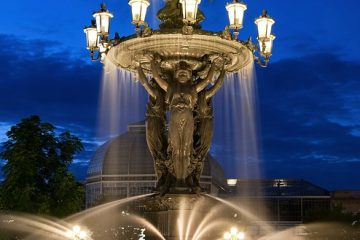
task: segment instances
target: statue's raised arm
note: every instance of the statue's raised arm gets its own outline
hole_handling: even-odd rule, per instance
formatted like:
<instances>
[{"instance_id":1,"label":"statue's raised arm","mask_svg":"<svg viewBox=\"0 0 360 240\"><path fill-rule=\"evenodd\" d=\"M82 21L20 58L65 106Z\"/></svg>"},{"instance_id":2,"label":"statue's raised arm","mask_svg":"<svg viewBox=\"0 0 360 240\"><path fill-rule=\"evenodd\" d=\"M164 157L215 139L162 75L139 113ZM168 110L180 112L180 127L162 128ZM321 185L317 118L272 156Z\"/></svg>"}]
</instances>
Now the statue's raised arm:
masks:
<instances>
[{"instance_id":1,"label":"statue's raised arm","mask_svg":"<svg viewBox=\"0 0 360 240\"><path fill-rule=\"evenodd\" d=\"M155 80L160 87L165 91L167 91L169 85L166 80L161 77L160 74L161 71L159 66L158 65L156 60L154 59L153 58L150 62L151 71Z\"/></svg>"},{"instance_id":2,"label":"statue's raised arm","mask_svg":"<svg viewBox=\"0 0 360 240\"><path fill-rule=\"evenodd\" d=\"M216 92L220 89L224 82L225 76L225 71L223 66L221 70L221 71L215 83L212 87L207 90L206 91L205 97L206 99L207 100L214 96Z\"/></svg>"},{"instance_id":3,"label":"statue's raised arm","mask_svg":"<svg viewBox=\"0 0 360 240\"><path fill-rule=\"evenodd\" d=\"M138 62L136 62L135 65L138 73L138 77L140 82L148 93L149 95L155 99L156 99L157 96L156 95L153 88L148 81L148 79L146 77L145 73L144 73L140 63Z\"/></svg>"},{"instance_id":4,"label":"statue's raised arm","mask_svg":"<svg viewBox=\"0 0 360 240\"><path fill-rule=\"evenodd\" d=\"M218 57L214 59L209 70L208 74L205 79L204 79L197 83L196 87L196 91L199 92L206 88L206 87L212 80L214 76L215 71L218 69L220 64L221 64L222 66L224 61L222 57Z\"/></svg>"}]
</instances>

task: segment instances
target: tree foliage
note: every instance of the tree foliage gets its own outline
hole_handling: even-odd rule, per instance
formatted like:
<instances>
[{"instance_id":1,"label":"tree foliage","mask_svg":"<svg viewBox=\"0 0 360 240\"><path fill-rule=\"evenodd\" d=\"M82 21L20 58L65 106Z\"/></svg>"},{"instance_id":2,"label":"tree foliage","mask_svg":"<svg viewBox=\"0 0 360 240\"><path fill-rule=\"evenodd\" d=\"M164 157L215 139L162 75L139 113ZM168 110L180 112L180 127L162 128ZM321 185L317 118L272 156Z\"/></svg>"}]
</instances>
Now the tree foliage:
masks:
<instances>
[{"instance_id":1,"label":"tree foliage","mask_svg":"<svg viewBox=\"0 0 360 240\"><path fill-rule=\"evenodd\" d=\"M11 128L7 133L8 140L3 143L3 150L0 154L0 158L6 161L3 169L6 179L2 182L0 195L2 208L6 210L45 214L62 217L75 212L81 209L83 205L84 193L83 186L76 182L74 176L68 171L68 167L71 163L75 154L83 150L83 146L79 138L72 135L67 131L57 134L54 126L46 122L42 122L38 116L31 116L22 120Z\"/></svg>"}]
</instances>

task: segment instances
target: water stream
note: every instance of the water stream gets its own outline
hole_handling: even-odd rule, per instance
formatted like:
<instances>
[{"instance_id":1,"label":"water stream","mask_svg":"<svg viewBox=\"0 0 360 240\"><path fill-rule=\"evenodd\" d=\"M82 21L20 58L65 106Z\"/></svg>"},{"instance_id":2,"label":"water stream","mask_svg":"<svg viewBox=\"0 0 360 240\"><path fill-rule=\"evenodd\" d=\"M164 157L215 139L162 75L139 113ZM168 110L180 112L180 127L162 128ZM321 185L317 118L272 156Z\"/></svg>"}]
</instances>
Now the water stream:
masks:
<instances>
[{"instance_id":1,"label":"water stream","mask_svg":"<svg viewBox=\"0 0 360 240\"><path fill-rule=\"evenodd\" d=\"M129 123L139 122L144 120L145 107L147 99L147 95L141 84L136 82L134 74L128 71L118 68L112 63L106 59L105 59L101 84L99 104L98 129L98 137L107 139L118 135L126 130Z\"/></svg>"},{"instance_id":2,"label":"water stream","mask_svg":"<svg viewBox=\"0 0 360 240\"><path fill-rule=\"evenodd\" d=\"M214 98L214 139L211 151L214 155L216 159L220 161L227 172L229 177L240 178L261 178L261 161L259 153L258 128L257 91L255 68L254 64L250 63L243 69L238 72L227 74L223 87L219 91Z\"/></svg>"}]
</instances>

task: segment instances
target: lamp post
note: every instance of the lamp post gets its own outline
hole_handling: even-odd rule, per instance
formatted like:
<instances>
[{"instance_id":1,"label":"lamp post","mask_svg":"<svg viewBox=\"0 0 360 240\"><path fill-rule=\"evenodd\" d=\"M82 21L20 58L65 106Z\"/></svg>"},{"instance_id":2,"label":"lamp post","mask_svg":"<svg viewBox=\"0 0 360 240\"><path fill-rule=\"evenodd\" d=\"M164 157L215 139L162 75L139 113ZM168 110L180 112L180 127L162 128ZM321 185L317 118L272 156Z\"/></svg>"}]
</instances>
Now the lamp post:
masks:
<instances>
[{"instance_id":1,"label":"lamp post","mask_svg":"<svg viewBox=\"0 0 360 240\"><path fill-rule=\"evenodd\" d=\"M212 134L204 134L194 119L197 113L204 112L208 115L203 119L212 119L212 111L206 110L210 98L220 89L224 81L225 74L239 71L255 60L261 66L267 66L272 52L274 36L271 32L274 21L264 12L255 22L258 27L258 47L249 40L243 41L238 39L239 30L243 28L244 13L247 8L246 4L240 0L235 0L225 6L224 12L228 14L229 23L221 33L201 30L200 22L206 18L199 8L201 0L167 0L164 7L156 14L161 22L158 29L151 29L145 21L147 10L150 4L150 0L131 0L127 3L131 6L132 18L131 22L136 26L136 34L122 37L116 34L114 39L109 38L110 21L113 16L102 3L100 10L93 14L96 23L84 29L87 37L87 44L92 60L101 60L103 63L105 58L119 68L132 72L136 72L140 82L152 97L161 103L149 103L148 111L154 111L147 115L159 114L147 124L147 133L148 146L153 156L158 177L158 184L156 190L164 194L170 192L190 192L197 193L201 192L200 183L200 177L205 156L210 147ZM168 121L169 129L166 133L166 117L160 115L168 112L170 116ZM211 91L209 85L214 76L218 77ZM149 83L145 75L152 75L155 82ZM207 126L206 132L212 132L212 124L203 124ZM199 96L207 96L200 107ZM166 92L166 96L162 96L163 92L152 89L156 87ZM196 142L205 146L195 147ZM163 79L164 75L173 79ZM178 88L178 84L185 86ZM94 30L96 26L96 35ZM179 97L184 99L175 99Z\"/></svg>"}]
</instances>

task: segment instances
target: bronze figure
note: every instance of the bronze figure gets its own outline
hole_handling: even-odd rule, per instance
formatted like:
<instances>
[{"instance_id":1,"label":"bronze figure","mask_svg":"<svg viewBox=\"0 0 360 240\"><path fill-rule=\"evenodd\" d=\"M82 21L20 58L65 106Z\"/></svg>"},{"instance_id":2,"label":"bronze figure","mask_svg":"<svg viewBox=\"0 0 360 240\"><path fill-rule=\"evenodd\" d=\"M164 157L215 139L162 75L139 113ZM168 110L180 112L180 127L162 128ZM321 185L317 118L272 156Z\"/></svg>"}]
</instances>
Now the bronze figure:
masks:
<instances>
[{"instance_id":1,"label":"bronze figure","mask_svg":"<svg viewBox=\"0 0 360 240\"><path fill-rule=\"evenodd\" d=\"M171 79L165 79L160 66L161 60L160 56L153 56L147 53L146 57L150 62L150 67L153 78L149 82L143 71L140 63L136 63L136 65L140 81L149 94L149 101L147 107L146 121L147 131L147 144L154 159L156 172L158 176L158 190L165 193L171 188L181 188L190 189L194 192L200 192L199 179L202 171L204 159L210 147L212 135L212 113L211 98L222 85L224 77L224 62L223 58L217 56L212 62L206 77L202 79L195 73L187 62L181 61L176 64ZM214 86L206 90L206 88L212 80L216 71L221 70L221 72ZM165 135L166 109L169 113L168 140L165 139Z\"/></svg>"},{"instance_id":2,"label":"bronze figure","mask_svg":"<svg viewBox=\"0 0 360 240\"><path fill-rule=\"evenodd\" d=\"M166 2L164 8L160 9L157 14L157 16L161 22L160 27L162 29L166 29L181 28L184 26L183 19L182 6L180 2L179 4L179 0L166 0ZM203 13L202 13L200 9L198 9L197 13L196 22L193 26L194 28L199 29L200 27L199 23L205 19L205 17Z\"/></svg>"},{"instance_id":3,"label":"bronze figure","mask_svg":"<svg viewBox=\"0 0 360 240\"><path fill-rule=\"evenodd\" d=\"M194 155L192 167L193 169L192 177L193 191L198 193L200 190L200 176L203 170L204 160L210 148L212 140L213 132L213 115L212 98L216 92L220 89L224 81L225 72L222 65L222 69L214 85L210 89L205 89L198 94L198 101L197 106L195 110L195 122L194 145L195 154Z\"/></svg>"},{"instance_id":4,"label":"bronze figure","mask_svg":"<svg viewBox=\"0 0 360 240\"><path fill-rule=\"evenodd\" d=\"M139 63L137 68L139 79L141 83L149 94L149 98L147 106L146 119L146 138L148 147L154 161L155 172L158 178L157 189L164 185L168 173L166 165L165 166L166 156L167 142L165 134L166 116L165 93L158 85L154 79L148 81Z\"/></svg>"}]
</instances>

